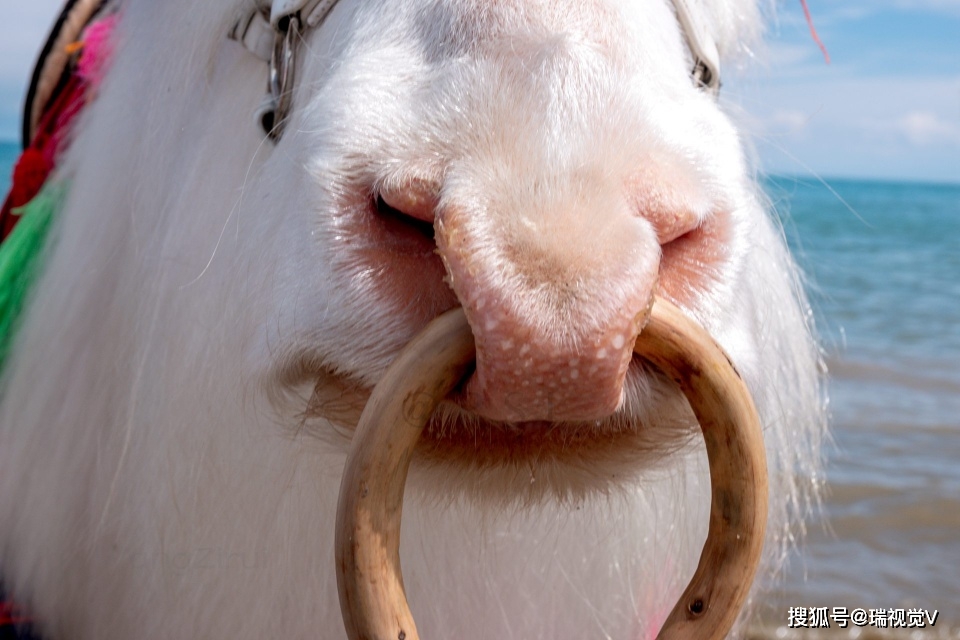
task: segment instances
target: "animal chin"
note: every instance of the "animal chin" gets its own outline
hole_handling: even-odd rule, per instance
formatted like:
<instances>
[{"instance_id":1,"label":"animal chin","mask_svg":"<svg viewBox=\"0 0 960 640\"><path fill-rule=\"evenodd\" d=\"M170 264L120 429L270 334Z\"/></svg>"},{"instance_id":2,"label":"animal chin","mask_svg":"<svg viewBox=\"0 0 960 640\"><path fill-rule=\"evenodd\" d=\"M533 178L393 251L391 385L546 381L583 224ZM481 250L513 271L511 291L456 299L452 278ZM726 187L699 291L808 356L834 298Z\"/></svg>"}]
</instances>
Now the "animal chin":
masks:
<instances>
[{"instance_id":1,"label":"animal chin","mask_svg":"<svg viewBox=\"0 0 960 640\"><path fill-rule=\"evenodd\" d=\"M541 486L540 489L568 492L570 479L579 478L578 491L590 487L603 489L641 471L652 459L676 448L691 437L695 424L683 397L635 355L626 374L627 403L613 414L598 420L580 421L523 420L519 421L490 420L464 408L464 389L476 373L472 370L436 409L423 432L416 450L415 464L469 475L474 472L511 474L519 469L530 476L545 479L540 485L549 485L551 476L562 479L564 486ZM316 384L309 404L307 426L317 419L336 425L339 433L350 439L373 388L355 383L345 377L324 373ZM656 430L648 426L649 416L656 416ZM329 433L310 431L319 437L329 437ZM565 471L561 473L542 473L543 470Z\"/></svg>"}]
</instances>

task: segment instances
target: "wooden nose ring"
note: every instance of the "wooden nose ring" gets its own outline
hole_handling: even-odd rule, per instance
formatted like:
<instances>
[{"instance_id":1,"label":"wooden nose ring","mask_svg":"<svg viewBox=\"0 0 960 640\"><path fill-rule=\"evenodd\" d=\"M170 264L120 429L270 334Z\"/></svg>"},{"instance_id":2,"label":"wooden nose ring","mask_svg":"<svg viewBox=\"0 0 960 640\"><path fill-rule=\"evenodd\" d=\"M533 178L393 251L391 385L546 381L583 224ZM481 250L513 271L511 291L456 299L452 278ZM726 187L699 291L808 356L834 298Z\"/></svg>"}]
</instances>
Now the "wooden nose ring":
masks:
<instances>
[{"instance_id":1,"label":"wooden nose ring","mask_svg":"<svg viewBox=\"0 0 960 640\"><path fill-rule=\"evenodd\" d=\"M361 416L347 460L340 491L336 529L337 580L344 623L349 640L420 640L405 595L399 557L400 529L405 481L416 443L435 408L463 377L475 358L474 341L462 309L455 309L436 319L404 349L376 387ZM712 496L708 535L695 573L658 635L658 640L720 639L726 637L746 599L760 559L767 513L767 471L760 423L748 390L727 356L705 331L666 300L656 299L648 323L637 340L634 351L676 382L687 398L703 432L709 462Z\"/></svg>"}]
</instances>

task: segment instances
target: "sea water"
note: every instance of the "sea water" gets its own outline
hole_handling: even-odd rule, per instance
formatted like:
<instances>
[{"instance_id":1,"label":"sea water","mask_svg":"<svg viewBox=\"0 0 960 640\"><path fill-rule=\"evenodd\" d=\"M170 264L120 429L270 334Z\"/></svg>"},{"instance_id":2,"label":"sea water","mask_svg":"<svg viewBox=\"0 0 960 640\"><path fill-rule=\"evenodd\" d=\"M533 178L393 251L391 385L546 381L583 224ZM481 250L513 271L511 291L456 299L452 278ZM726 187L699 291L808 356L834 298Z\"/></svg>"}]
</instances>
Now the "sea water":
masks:
<instances>
[{"instance_id":1,"label":"sea water","mask_svg":"<svg viewBox=\"0 0 960 640\"><path fill-rule=\"evenodd\" d=\"M808 292L814 306L828 364L832 443L825 448L827 492L821 513L808 527L807 539L788 570L783 587L769 595L760 612L772 624L787 625L790 607L883 609L916 608L940 612L935 629L941 633L960 624L960 185L841 180L769 178L763 184L799 262L807 275Z\"/></svg>"},{"instance_id":2,"label":"sea water","mask_svg":"<svg viewBox=\"0 0 960 640\"><path fill-rule=\"evenodd\" d=\"M0 198L5 198L10 186L12 170L13 165L18 157L20 151L20 147L17 143L0 141Z\"/></svg>"},{"instance_id":3,"label":"sea water","mask_svg":"<svg viewBox=\"0 0 960 640\"><path fill-rule=\"evenodd\" d=\"M828 363L832 441L825 450L828 493L782 580L758 606L761 627L779 636L792 634L790 612L799 608L858 609L917 609L938 614L934 635L955 634L960 622L960 185L948 185L781 177L764 179L763 187L804 272ZM0 143L0 191L6 192L17 146ZM876 631L876 625L852 625L843 631L832 617L829 635Z\"/></svg>"}]
</instances>

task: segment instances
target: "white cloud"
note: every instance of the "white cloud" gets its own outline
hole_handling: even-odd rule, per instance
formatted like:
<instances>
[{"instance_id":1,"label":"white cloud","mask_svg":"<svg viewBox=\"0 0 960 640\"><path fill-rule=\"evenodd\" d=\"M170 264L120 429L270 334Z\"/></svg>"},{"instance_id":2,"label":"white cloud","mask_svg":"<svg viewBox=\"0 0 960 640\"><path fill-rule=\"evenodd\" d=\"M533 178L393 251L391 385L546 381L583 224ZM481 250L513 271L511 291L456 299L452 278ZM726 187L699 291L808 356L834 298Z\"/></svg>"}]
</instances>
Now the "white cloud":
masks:
<instances>
[{"instance_id":1,"label":"white cloud","mask_svg":"<svg viewBox=\"0 0 960 640\"><path fill-rule=\"evenodd\" d=\"M821 29L828 28L850 20L858 20L875 13L885 7L881 4L875 3L860 5L854 3L846 3L841 5L823 6L811 6L811 17L816 28ZM777 15L775 21L775 31L784 28L793 31L807 31L809 27L805 16L799 8L790 5L786 10Z\"/></svg>"},{"instance_id":2,"label":"white cloud","mask_svg":"<svg viewBox=\"0 0 960 640\"><path fill-rule=\"evenodd\" d=\"M894 128L903 135L913 144L919 146L927 146L933 144L960 144L960 127L957 123L948 121L929 111L917 111L909 112L896 120L893 124Z\"/></svg>"},{"instance_id":3,"label":"white cloud","mask_svg":"<svg viewBox=\"0 0 960 640\"><path fill-rule=\"evenodd\" d=\"M777 109L764 120L764 129L766 135L781 136L788 136L797 134L802 132L810 121L811 117L809 113L796 109Z\"/></svg>"},{"instance_id":4,"label":"white cloud","mask_svg":"<svg viewBox=\"0 0 960 640\"><path fill-rule=\"evenodd\" d=\"M732 81L725 86L726 99L741 102L749 117L738 117L747 132L755 137L763 166L774 171L817 173L823 175L867 175L960 182L960 76L926 76L890 75L879 77L865 77L842 73L832 66L816 76L794 78L771 72L762 84L755 78L746 84Z\"/></svg>"},{"instance_id":5,"label":"white cloud","mask_svg":"<svg viewBox=\"0 0 960 640\"><path fill-rule=\"evenodd\" d=\"M773 42L766 48L766 64L772 69L778 69L789 68L807 64L816 61L822 60L820 51L812 40L808 43L799 44L779 42Z\"/></svg>"}]
</instances>

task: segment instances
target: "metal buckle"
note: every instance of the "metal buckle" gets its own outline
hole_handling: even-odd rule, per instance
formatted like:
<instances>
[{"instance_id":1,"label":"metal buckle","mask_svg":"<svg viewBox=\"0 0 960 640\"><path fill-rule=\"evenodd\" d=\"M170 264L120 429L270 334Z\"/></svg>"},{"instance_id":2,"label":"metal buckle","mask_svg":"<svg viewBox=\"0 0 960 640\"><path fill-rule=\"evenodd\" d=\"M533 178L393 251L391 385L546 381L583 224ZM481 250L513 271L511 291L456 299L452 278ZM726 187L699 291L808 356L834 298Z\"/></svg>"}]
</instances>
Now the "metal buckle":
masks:
<instances>
[{"instance_id":1,"label":"metal buckle","mask_svg":"<svg viewBox=\"0 0 960 640\"><path fill-rule=\"evenodd\" d=\"M259 109L258 120L261 126L270 138L275 141L281 137L292 103L296 66L296 50L295 41L301 36L299 16L293 15L286 20L286 29L277 33L269 65L267 102Z\"/></svg>"},{"instance_id":2,"label":"metal buckle","mask_svg":"<svg viewBox=\"0 0 960 640\"><path fill-rule=\"evenodd\" d=\"M694 67L692 72L692 76L698 88L702 89L715 95L719 94L720 82L715 76L710 64L697 58L694 63Z\"/></svg>"}]
</instances>

